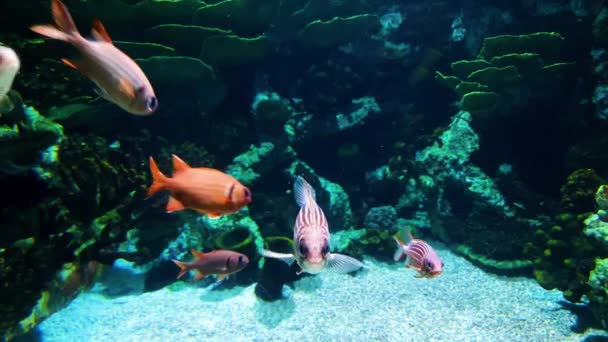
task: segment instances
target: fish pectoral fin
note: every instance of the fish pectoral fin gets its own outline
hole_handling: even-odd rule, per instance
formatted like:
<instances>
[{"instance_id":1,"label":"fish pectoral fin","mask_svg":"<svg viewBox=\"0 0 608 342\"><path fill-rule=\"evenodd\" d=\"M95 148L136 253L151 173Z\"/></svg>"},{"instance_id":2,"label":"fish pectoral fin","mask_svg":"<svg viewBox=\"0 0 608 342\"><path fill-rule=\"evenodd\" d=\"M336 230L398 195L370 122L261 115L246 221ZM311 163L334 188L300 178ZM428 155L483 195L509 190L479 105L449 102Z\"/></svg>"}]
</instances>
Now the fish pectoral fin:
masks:
<instances>
[{"instance_id":1,"label":"fish pectoral fin","mask_svg":"<svg viewBox=\"0 0 608 342\"><path fill-rule=\"evenodd\" d=\"M93 37L97 40L104 41L112 44L112 40L107 32L107 31L101 21L97 19L94 19L91 32Z\"/></svg>"},{"instance_id":2,"label":"fish pectoral fin","mask_svg":"<svg viewBox=\"0 0 608 342\"><path fill-rule=\"evenodd\" d=\"M166 207L166 211L169 213L177 211L184 210L185 208L185 206L178 200L171 196L169 199L169 200Z\"/></svg>"},{"instance_id":3,"label":"fish pectoral fin","mask_svg":"<svg viewBox=\"0 0 608 342\"><path fill-rule=\"evenodd\" d=\"M217 278L219 281L223 281L228 275L229 274L219 274L218 273Z\"/></svg>"},{"instance_id":4,"label":"fish pectoral fin","mask_svg":"<svg viewBox=\"0 0 608 342\"><path fill-rule=\"evenodd\" d=\"M205 277L206 275L203 273L199 271L194 278L195 281L197 281Z\"/></svg>"},{"instance_id":5,"label":"fish pectoral fin","mask_svg":"<svg viewBox=\"0 0 608 342\"><path fill-rule=\"evenodd\" d=\"M102 98L110 102L114 102L108 93L102 88L99 87L94 90L97 95Z\"/></svg>"},{"instance_id":6,"label":"fish pectoral fin","mask_svg":"<svg viewBox=\"0 0 608 342\"><path fill-rule=\"evenodd\" d=\"M14 105L9 96L5 95L0 97L0 113L7 113L11 112L14 108Z\"/></svg>"},{"instance_id":7,"label":"fish pectoral fin","mask_svg":"<svg viewBox=\"0 0 608 342\"><path fill-rule=\"evenodd\" d=\"M332 271L340 273L348 273L356 271L364 267L364 264L360 261L347 255L329 253L327 257L327 268Z\"/></svg>"},{"instance_id":8,"label":"fish pectoral fin","mask_svg":"<svg viewBox=\"0 0 608 342\"><path fill-rule=\"evenodd\" d=\"M295 260L294 254L279 253L264 249L262 249L261 254L263 256L267 258L271 258L280 260L286 263L290 266L292 265Z\"/></svg>"}]
</instances>

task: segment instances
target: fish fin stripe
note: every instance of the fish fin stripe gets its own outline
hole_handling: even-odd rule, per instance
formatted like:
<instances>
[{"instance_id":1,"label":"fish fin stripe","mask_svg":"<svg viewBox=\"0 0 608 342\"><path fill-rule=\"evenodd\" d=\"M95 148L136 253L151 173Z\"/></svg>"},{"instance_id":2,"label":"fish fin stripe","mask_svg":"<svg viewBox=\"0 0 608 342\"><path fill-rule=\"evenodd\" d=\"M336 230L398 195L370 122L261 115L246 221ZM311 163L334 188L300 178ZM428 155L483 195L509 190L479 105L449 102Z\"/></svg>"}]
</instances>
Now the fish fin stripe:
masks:
<instances>
[{"instance_id":1,"label":"fish fin stripe","mask_svg":"<svg viewBox=\"0 0 608 342\"><path fill-rule=\"evenodd\" d=\"M112 44L112 40L109 35L103 24L102 24L100 20L96 19L94 19L91 32L94 38L98 40L104 41Z\"/></svg>"},{"instance_id":2,"label":"fish fin stripe","mask_svg":"<svg viewBox=\"0 0 608 342\"><path fill-rule=\"evenodd\" d=\"M160 171L154 159L150 155L149 159L151 175L152 175L153 181L147 192L147 197L150 197L156 193L165 189L167 177Z\"/></svg>"},{"instance_id":3,"label":"fish fin stripe","mask_svg":"<svg viewBox=\"0 0 608 342\"><path fill-rule=\"evenodd\" d=\"M173 174L187 170L191 168L187 163L177 156L178 155L173 154L172 157L173 169Z\"/></svg>"}]
</instances>

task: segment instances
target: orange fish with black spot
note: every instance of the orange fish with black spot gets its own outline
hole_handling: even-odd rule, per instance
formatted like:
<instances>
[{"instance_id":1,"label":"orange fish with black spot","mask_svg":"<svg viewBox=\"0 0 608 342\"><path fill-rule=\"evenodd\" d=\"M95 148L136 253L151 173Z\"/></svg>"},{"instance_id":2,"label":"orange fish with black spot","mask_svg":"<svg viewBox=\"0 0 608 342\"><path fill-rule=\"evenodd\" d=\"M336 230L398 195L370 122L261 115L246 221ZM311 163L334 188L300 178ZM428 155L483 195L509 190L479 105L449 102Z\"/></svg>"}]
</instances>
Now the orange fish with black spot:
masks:
<instances>
[{"instance_id":1,"label":"orange fish with black spot","mask_svg":"<svg viewBox=\"0 0 608 342\"><path fill-rule=\"evenodd\" d=\"M195 168L191 167L185 162L175 155L171 155L174 169L172 178L165 176L159 169L154 159L150 156L150 168L153 179L153 183L148 190L147 195L149 197L160 191L167 191L171 194L166 207L167 212L173 212L186 209L192 209L211 218L218 218L223 215L236 212L251 202L252 195L249 189L233 177L221 171L215 169L202 167Z\"/></svg>"},{"instance_id":2,"label":"orange fish with black spot","mask_svg":"<svg viewBox=\"0 0 608 342\"><path fill-rule=\"evenodd\" d=\"M228 250L216 250L206 253L192 250L192 254L197 258L191 263L187 263L172 259L173 262L180 268L180 272L176 278L178 279L191 270L195 270L198 272L194 279L195 280L199 280L208 275L214 274L217 275L219 280L223 280L226 276L240 271L248 265L249 261L248 257L246 255L236 252Z\"/></svg>"}]
</instances>

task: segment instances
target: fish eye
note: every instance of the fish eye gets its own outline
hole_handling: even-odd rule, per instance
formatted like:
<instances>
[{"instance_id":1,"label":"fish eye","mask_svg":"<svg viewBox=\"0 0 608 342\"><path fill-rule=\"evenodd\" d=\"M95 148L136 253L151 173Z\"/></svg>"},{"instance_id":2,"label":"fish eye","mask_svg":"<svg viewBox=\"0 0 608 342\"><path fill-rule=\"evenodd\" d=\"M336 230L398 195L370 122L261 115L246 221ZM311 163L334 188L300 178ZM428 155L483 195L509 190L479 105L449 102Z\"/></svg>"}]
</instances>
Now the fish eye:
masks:
<instances>
[{"instance_id":1,"label":"fish eye","mask_svg":"<svg viewBox=\"0 0 608 342\"><path fill-rule=\"evenodd\" d=\"M244 194L245 198L250 198L251 194L249 190L246 187L244 190Z\"/></svg>"},{"instance_id":2,"label":"fish eye","mask_svg":"<svg viewBox=\"0 0 608 342\"><path fill-rule=\"evenodd\" d=\"M238 258L238 263L240 266L243 262L243 258L244 257L240 256Z\"/></svg>"},{"instance_id":3,"label":"fish eye","mask_svg":"<svg viewBox=\"0 0 608 342\"><path fill-rule=\"evenodd\" d=\"M155 111L156 110L158 105L158 101L156 97L152 96L154 97L149 98L147 104L148 110L153 111Z\"/></svg>"},{"instance_id":4,"label":"fish eye","mask_svg":"<svg viewBox=\"0 0 608 342\"><path fill-rule=\"evenodd\" d=\"M299 249L300 249L300 254L304 256L306 256L308 253L308 247L307 249L306 245L301 242Z\"/></svg>"}]
</instances>

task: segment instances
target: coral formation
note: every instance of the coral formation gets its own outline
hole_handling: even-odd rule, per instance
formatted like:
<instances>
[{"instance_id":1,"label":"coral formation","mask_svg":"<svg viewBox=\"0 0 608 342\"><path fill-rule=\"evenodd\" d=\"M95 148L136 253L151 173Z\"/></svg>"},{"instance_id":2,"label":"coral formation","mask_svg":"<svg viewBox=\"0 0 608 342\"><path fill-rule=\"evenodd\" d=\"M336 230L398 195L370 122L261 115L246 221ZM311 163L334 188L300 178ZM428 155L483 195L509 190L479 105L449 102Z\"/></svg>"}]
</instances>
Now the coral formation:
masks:
<instances>
[{"instance_id":1,"label":"coral formation","mask_svg":"<svg viewBox=\"0 0 608 342\"><path fill-rule=\"evenodd\" d=\"M490 112L509 113L512 106L526 105L531 97L554 98L548 91L556 81L563 79L574 70L574 63L561 62L564 39L558 32L539 32L525 35L505 35L485 38L483 46L475 60L463 60L451 63L451 68L455 76L447 76L439 72L436 73L436 78L457 92L461 96L460 105L461 110L473 112Z\"/></svg>"}]
</instances>

